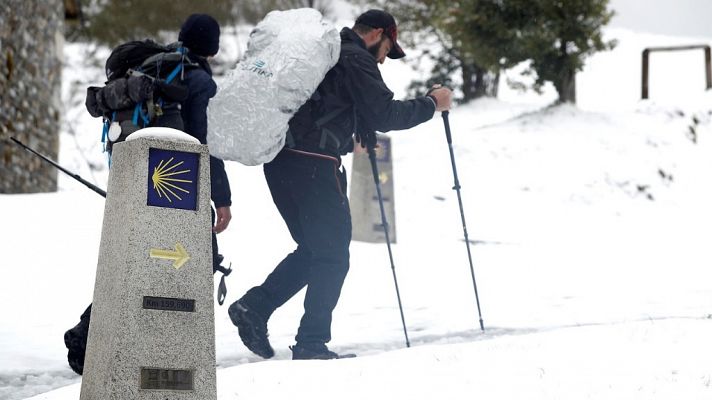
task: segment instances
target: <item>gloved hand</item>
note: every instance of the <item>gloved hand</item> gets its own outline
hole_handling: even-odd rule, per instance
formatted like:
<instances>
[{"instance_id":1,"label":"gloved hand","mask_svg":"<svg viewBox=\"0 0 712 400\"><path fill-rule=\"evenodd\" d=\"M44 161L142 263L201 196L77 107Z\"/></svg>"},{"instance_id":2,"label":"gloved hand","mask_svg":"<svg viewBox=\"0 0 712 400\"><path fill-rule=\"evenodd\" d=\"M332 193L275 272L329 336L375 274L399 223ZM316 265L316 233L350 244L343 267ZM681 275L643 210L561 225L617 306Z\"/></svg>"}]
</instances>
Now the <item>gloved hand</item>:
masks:
<instances>
[{"instance_id":1,"label":"gloved hand","mask_svg":"<svg viewBox=\"0 0 712 400\"><path fill-rule=\"evenodd\" d=\"M356 141L360 144L362 148L377 148L377 135L375 131L368 131L366 132L357 132L355 136Z\"/></svg>"},{"instance_id":2,"label":"gloved hand","mask_svg":"<svg viewBox=\"0 0 712 400\"><path fill-rule=\"evenodd\" d=\"M451 89L448 88L439 84L436 84L427 92L426 96L431 97L436 105L436 111L445 111L450 109L452 105L452 97L453 95Z\"/></svg>"}]
</instances>

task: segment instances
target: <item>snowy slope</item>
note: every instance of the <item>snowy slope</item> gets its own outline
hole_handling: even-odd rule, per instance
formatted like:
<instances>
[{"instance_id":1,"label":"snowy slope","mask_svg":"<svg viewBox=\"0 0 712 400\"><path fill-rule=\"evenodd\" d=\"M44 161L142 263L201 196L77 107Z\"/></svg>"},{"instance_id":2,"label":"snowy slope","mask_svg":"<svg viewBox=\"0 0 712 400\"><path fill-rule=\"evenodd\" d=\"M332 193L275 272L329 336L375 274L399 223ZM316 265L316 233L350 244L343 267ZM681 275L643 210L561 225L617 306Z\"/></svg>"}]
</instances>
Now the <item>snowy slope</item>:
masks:
<instances>
[{"instance_id":1,"label":"snowy slope","mask_svg":"<svg viewBox=\"0 0 712 400\"><path fill-rule=\"evenodd\" d=\"M712 255L706 243L712 223L710 96L699 83L698 63L675 57L659 57L650 101L639 102L640 52L645 46L701 42L697 39L668 38L612 29L607 33L621 42L615 51L594 56L578 79L580 107L547 107L554 95L519 94L502 87L501 100L482 100L457 108L450 114L454 141L486 332L480 332L443 127L440 117L409 131L392 133L398 242L393 252L412 348L405 347L385 245L352 243L352 264L334 320L333 349L358 353L360 358L323 362L291 362L288 351L301 315L301 298L296 298L275 313L269 326L277 360L262 361L243 347L223 308L216 306L216 321L219 398L409 398L586 399L590 398L699 399L712 397L709 338L712 331ZM3 267L0 300L7 305L0 331L0 399L19 399L69 384L35 398L64 400L79 396L79 381L65 364L62 332L73 325L91 297L104 200L64 177L58 194L0 196L3 246ZM227 166L234 192L233 223L219 238L222 252L232 261L235 271L228 280L230 302L259 282L294 245L272 205L260 168L249 168L232 163ZM99 122L84 118L80 104L70 110L77 135L63 134L61 161L84 175L90 174L83 159L103 163L96 144ZM391 61L384 66L385 79L399 95L409 80L409 68ZM88 80L97 70L73 68L74 77ZM698 133L697 145L687 136L691 125ZM105 172L98 172L94 179L105 187ZM665 86L672 77L678 85ZM75 57L80 49L68 47Z\"/></svg>"}]
</instances>

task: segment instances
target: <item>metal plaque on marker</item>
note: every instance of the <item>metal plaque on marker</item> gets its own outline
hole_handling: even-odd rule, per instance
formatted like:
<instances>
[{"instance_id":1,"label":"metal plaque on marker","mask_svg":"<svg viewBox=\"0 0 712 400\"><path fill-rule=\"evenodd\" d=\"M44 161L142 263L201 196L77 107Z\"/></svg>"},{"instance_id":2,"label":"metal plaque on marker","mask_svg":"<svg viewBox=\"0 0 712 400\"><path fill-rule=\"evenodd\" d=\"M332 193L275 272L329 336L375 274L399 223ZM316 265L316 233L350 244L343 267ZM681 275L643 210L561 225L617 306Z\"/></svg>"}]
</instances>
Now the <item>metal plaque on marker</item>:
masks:
<instances>
[{"instance_id":1,"label":"metal plaque on marker","mask_svg":"<svg viewBox=\"0 0 712 400\"><path fill-rule=\"evenodd\" d=\"M195 312L195 300L189 299L169 298L161 297L143 296L143 309L164 310L172 311Z\"/></svg>"},{"instance_id":2,"label":"metal plaque on marker","mask_svg":"<svg viewBox=\"0 0 712 400\"><path fill-rule=\"evenodd\" d=\"M194 390L194 375L192 370L165 369L151 368L141 368L140 383L140 388L146 390L166 390L187 391Z\"/></svg>"}]
</instances>

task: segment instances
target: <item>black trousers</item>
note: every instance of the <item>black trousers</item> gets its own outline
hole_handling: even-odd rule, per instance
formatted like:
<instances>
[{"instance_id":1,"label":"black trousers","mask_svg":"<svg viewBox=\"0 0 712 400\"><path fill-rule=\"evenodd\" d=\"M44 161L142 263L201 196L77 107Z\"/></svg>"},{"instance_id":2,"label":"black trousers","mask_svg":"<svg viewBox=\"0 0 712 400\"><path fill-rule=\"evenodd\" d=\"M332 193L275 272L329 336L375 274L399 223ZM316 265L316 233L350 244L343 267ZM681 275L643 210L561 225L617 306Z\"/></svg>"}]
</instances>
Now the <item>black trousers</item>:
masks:
<instances>
[{"instance_id":1,"label":"black trousers","mask_svg":"<svg viewBox=\"0 0 712 400\"><path fill-rule=\"evenodd\" d=\"M297 153L290 150L284 150L271 162L264 165L264 172L273 200L297 245L296 250L285 257L260 286L252 289L245 296L245 300L268 319L272 312L287 301L303 288L307 287L304 305L304 312L296 338L297 342L303 344L326 343L330 341L332 314L340 296L342 286L349 268L349 247L351 239L351 217L346 191L346 172L339 170L339 161L333 159Z\"/></svg>"}]
</instances>

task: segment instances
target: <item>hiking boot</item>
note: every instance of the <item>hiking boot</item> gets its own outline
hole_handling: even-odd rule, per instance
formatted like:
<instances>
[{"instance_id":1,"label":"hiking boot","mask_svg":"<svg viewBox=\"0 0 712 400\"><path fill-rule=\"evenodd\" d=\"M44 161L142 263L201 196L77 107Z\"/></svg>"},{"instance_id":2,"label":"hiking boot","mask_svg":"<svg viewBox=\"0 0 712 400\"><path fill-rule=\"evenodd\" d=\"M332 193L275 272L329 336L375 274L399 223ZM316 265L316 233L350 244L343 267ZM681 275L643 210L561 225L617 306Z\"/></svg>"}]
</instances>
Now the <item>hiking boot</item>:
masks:
<instances>
[{"instance_id":1,"label":"hiking boot","mask_svg":"<svg viewBox=\"0 0 712 400\"><path fill-rule=\"evenodd\" d=\"M64 343L68 350L67 357L68 364L73 371L79 375L83 374L89 326L90 318L91 306L89 306L82 315L78 324L64 333Z\"/></svg>"},{"instance_id":2,"label":"hiking boot","mask_svg":"<svg viewBox=\"0 0 712 400\"><path fill-rule=\"evenodd\" d=\"M268 338L266 321L260 315L253 311L241 300L237 300L229 307L228 312L230 318L232 322L238 329L239 335L244 345L252 352L263 358L270 358L274 356L274 351L269 342Z\"/></svg>"},{"instance_id":3,"label":"hiking boot","mask_svg":"<svg viewBox=\"0 0 712 400\"><path fill-rule=\"evenodd\" d=\"M328 349L326 345L322 344L307 344L303 345L298 343L294 346L290 346L290 350L292 351L292 360L325 360L356 357L354 354L348 354L340 355Z\"/></svg>"},{"instance_id":4,"label":"hiking boot","mask_svg":"<svg viewBox=\"0 0 712 400\"><path fill-rule=\"evenodd\" d=\"M77 326L65 332L64 337L65 346L68 348L67 358L68 364L73 371L79 375L83 375L83 370L85 358L86 346L86 330L83 334L77 331Z\"/></svg>"}]
</instances>

